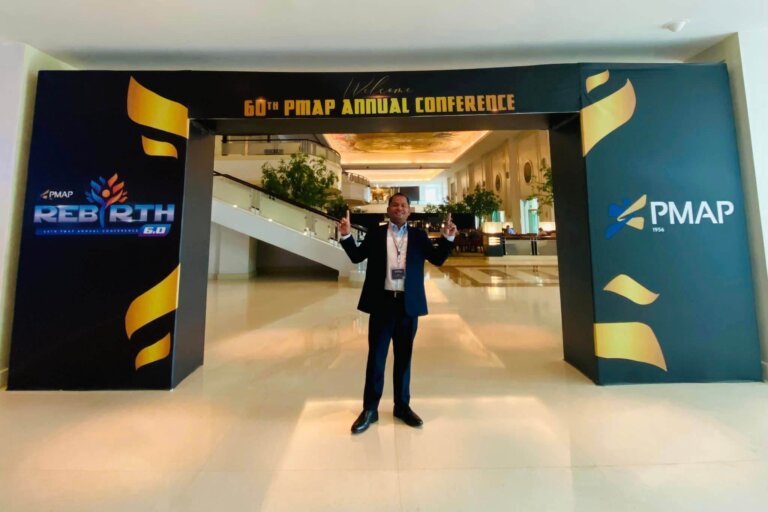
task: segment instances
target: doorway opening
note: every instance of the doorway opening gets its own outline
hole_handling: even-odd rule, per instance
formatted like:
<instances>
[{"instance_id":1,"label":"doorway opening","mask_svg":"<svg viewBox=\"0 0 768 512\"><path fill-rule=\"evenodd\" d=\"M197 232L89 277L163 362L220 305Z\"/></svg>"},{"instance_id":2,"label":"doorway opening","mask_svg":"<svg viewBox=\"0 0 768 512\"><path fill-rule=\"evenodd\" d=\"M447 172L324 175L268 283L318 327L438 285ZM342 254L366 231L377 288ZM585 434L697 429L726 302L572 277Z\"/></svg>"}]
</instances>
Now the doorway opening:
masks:
<instances>
[{"instance_id":1,"label":"doorway opening","mask_svg":"<svg viewBox=\"0 0 768 512\"><path fill-rule=\"evenodd\" d=\"M314 155L339 156L340 181L362 184L361 203L349 205L359 219L368 216L382 222L389 194L404 190L413 201L413 222L439 236L439 216L430 218L430 212L460 203L477 188L490 191L499 198L499 208L482 219L473 217L472 224L465 226L467 239L474 230L480 243L457 243L457 253L443 269L428 271L428 278L436 284L430 288L441 302L449 295L441 286L442 281L484 292L481 300L495 308L498 315L504 316L503 301L512 301L509 329L536 318L547 327L539 335L551 342L555 337L559 352L547 351L545 361L555 358L562 362L562 329L559 293L563 293L558 263L561 229L571 221L566 216L555 221L556 205L541 205L537 195L548 164L554 170L550 175L581 168L578 164L569 166L562 158L579 160L582 156L570 148L560 150L560 167L552 160L556 150L550 150L550 128L562 122L565 116L506 116L503 123L498 118L488 118L488 127L476 119L447 118L383 120L379 128L369 120L304 121L323 132L300 129L303 121L271 122L218 121L209 127L217 132L215 170L223 175L214 179L229 182L232 178L259 185L263 167L289 158L294 144ZM281 245L280 237L249 244L251 266L257 277L238 292L253 309L243 310L242 314L260 319L242 323L244 329L311 319L300 312L320 308L329 295L331 303L344 297L344 315L354 323L363 322L353 310L359 290L340 291L332 276L323 283L311 283L321 273L300 275L287 271L278 280L266 264L260 277L258 257L266 255L267 262L308 269L328 268L305 254L297 255ZM425 160L400 162L399 169L371 161L346 162L333 142L346 141L349 147L378 148L378 155L387 154L387 139L417 134L421 141L436 134L465 133L473 131L485 133L443 168ZM335 245L334 225L311 210L292 229ZM217 278L215 297L209 292L209 300L216 304L237 303L219 295L234 292L236 285ZM385 174L408 170L431 171L433 178L425 180L383 178ZM546 290L530 301L531 309L519 302L523 288ZM270 312L268 297L276 297L283 293L282 302L295 305ZM298 128L293 132L269 133L269 126L290 124ZM491 243L499 244L502 253L492 256ZM486 307L474 297L470 307L482 309ZM209 328L208 335L221 341L220 336ZM341 340L343 328L330 338ZM212 228L212 255L217 242ZM586 225L570 230L586 233ZM546 240L538 229L546 226ZM337 248L338 257L345 261L346 256ZM415 131L429 127L435 131ZM209 320L208 325L223 323ZM575 207L586 209L586 203ZM260 205L259 214L266 210Z\"/></svg>"}]
</instances>

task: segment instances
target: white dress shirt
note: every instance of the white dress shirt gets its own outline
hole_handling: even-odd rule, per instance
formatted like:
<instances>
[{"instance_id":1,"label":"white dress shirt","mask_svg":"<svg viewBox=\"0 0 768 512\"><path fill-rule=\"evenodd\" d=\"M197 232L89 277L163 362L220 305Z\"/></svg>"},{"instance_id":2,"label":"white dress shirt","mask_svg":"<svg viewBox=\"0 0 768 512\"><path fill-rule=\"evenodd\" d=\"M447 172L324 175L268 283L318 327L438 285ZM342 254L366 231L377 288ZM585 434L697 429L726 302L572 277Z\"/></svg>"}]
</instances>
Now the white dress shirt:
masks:
<instances>
[{"instance_id":1,"label":"white dress shirt","mask_svg":"<svg viewBox=\"0 0 768 512\"><path fill-rule=\"evenodd\" d=\"M404 291L406 261L406 257L408 238L408 228L407 223L398 228L394 223L389 222L387 236L387 261L384 288L391 291ZM392 279L392 269L402 269L402 279Z\"/></svg>"}]
</instances>

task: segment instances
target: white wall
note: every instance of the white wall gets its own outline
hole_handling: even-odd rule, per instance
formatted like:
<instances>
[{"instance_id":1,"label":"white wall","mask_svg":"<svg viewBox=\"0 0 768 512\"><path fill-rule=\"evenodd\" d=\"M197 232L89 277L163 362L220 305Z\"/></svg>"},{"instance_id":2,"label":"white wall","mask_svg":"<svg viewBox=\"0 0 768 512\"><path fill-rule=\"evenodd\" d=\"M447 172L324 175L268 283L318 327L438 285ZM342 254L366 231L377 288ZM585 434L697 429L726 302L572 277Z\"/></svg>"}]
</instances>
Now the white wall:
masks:
<instances>
[{"instance_id":1,"label":"white wall","mask_svg":"<svg viewBox=\"0 0 768 512\"><path fill-rule=\"evenodd\" d=\"M692 58L689 62L725 62L729 71L744 190L756 302L761 343L764 378L768 381L768 268L765 263L768 252L768 147L768 80L768 64L765 57L768 46L768 28L733 35Z\"/></svg>"},{"instance_id":2,"label":"white wall","mask_svg":"<svg viewBox=\"0 0 768 512\"><path fill-rule=\"evenodd\" d=\"M466 196L462 193L466 187L467 194L473 192L475 185L480 185L485 181L486 188L495 192L502 199L502 207L505 212L505 223L510 223L519 231L521 227L520 201L531 195L533 188L525 182L523 175L524 164L529 161L532 163L534 179L543 180L540 170L542 158L551 164L548 132L540 130L516 131L488 151L478 156L466 165L449 171L447 178L447 189L450 193L452 184L455 184L456 194L454 201L460 201ZM540 209L540 221L554 221L554 208L547 206ZM496 191L495 184L497 175L500 179L501 190Z\"/></svg>"},{"instance_id":3,"label":"white wall","mask_svg":"<svg viewBox=\"0 0 768 512\"><path fill-rule=\"evenodd\" d=\"M212 222L211 227L211 234L209 250L209 260L208 275L209 279L247 279L256 274L256 240L246 235Z\"/></svg>"},{"instance_id":4,"label":"white wall","mask_svg":"<svg viewBox=\"0 0 768 512\"><path fill-rule=\"evenodd\" d=\"M30 47L19 43L1 43L0 48L0 389L6 385L11 325L18 261L18 250L22 219L23 198L26 182L26 172L29 153L37 75L40 70L72 69L70 66Z\"/></svg>"},{"instance_id":5,"label":"white wall","mask_svg":"<svg viewBox=\"0 0 768 512\"><path fill-rule=\"evenodd\" d=\"M12 225L16 166L20 137L24 65L24 46L19 44L0 44L0 263L0 293L4 295L10 291L8 281L10 273L9 265L10 251L9 229ZM0 338L0 387L4 386L7 380L8 355L9 347L6 335ZM11 312L10 304L3 300L0 312L0 336L9 329L8 318Z\"/></svg>"}]
</instances>

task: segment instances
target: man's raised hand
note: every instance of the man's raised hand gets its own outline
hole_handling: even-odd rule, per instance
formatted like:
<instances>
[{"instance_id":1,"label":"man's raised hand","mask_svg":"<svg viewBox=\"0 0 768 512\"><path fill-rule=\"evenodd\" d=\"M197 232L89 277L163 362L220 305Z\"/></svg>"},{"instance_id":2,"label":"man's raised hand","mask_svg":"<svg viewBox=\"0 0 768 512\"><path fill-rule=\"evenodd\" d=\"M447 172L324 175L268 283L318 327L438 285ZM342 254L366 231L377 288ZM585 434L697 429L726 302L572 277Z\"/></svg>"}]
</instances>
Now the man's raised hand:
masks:
<instances>
[{"instance_id":1,"label":"man's raised hand","mask_svg":"<svg viewBox=\"0 0 768 512\"><path fill-rule=\"evenodd\" d=\"M341 221L337 224L340 237L346 236L351 233L351 227L350 212L348 208L345 217L341 219Z\"/></svg>"},{"instance_id":2,"label":"man's raised hand","mask_svg":"<svg viewBox=\"0 0 768 512\"><path fill-rule=\"evenodd\" d=\"M457 231L456 225L452 222L451 218L451 214L449 213L446 219L444 227L442 232L444 236L448 237L455 236Z\"/></svg>"}]
</instances>

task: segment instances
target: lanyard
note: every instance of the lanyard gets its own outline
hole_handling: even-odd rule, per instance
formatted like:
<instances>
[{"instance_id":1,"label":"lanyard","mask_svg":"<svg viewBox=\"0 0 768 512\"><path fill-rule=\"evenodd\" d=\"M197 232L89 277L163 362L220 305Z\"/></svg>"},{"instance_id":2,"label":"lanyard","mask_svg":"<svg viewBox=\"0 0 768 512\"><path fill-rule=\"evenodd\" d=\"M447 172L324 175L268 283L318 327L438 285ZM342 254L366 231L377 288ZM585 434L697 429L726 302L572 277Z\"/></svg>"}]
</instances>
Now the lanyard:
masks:
<instances>
[{"instance_id":1,"label":"lanyard","mask_svg":"<svg viewBox=\"0 0 768 512\"><path fill-rule=\"evenodd\" d=\"M400 265L401 260L401 256L407 240L407 229L403 235L398 238L395 233L393 229L390 230L396 251L397 260L397 264Z\"/></svg>"}]
</instances>

